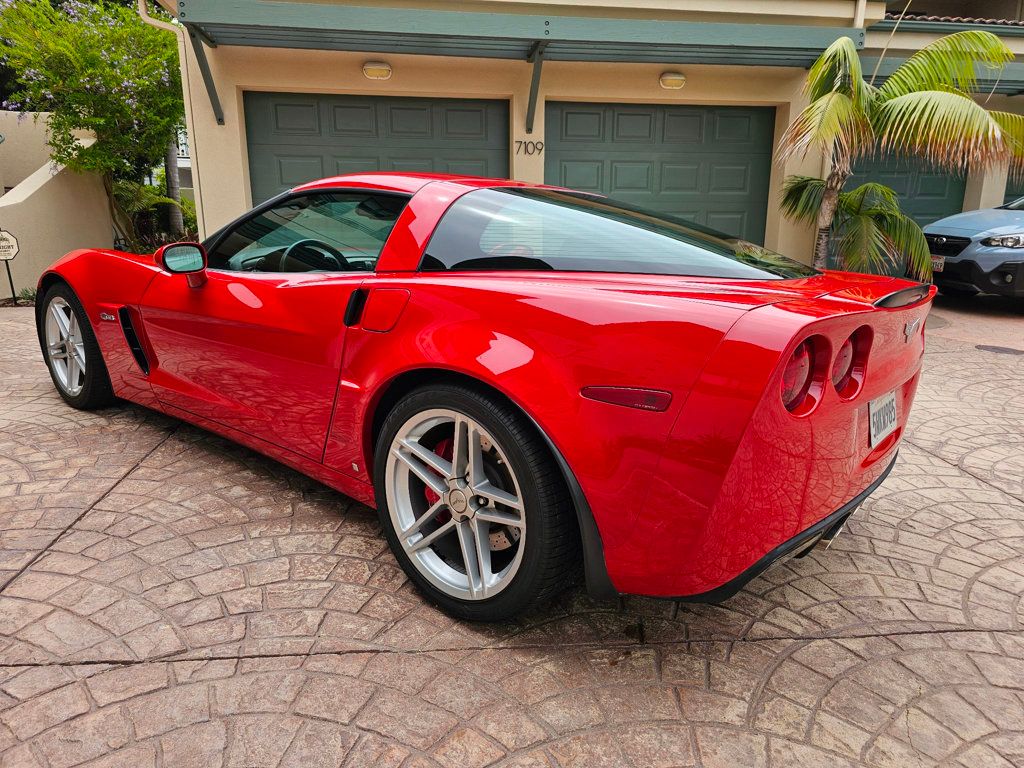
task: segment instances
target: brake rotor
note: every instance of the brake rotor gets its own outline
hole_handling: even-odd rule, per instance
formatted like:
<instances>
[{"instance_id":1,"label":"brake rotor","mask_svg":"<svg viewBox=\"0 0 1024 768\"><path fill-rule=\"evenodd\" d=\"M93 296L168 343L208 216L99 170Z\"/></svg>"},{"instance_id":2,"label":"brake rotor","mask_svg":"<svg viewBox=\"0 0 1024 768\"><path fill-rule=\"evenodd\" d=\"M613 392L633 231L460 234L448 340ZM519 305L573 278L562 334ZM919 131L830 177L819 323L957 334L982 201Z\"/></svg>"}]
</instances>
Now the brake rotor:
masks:
<instances>
[{"instance_id":1,"label":"brake rotor","mask_svg":"<svg viewBox=\"0 0 1024 768\"><path fill-rule=\"evenodd\" d=\"M522 535L520 530L510 526L500 526L491 530L488 537L490 550L495 552L507 550L514 546ZM453 461L454 440L450 437L445 437L437 443L433 450L438 455L448 461ZM424 485L424 494L429 507L440 501L441 496L428 486ZM434 518L438 524L447 523L451 518L451 512L447 508L440 511ZM482 451L486 456L494 446L488 438L482 437L481 442ZM485 464L485 473L492 482L498 480L498 472ZM500 457L493 457L498 464L502 463Z\"/></svg>"}]
</instances>

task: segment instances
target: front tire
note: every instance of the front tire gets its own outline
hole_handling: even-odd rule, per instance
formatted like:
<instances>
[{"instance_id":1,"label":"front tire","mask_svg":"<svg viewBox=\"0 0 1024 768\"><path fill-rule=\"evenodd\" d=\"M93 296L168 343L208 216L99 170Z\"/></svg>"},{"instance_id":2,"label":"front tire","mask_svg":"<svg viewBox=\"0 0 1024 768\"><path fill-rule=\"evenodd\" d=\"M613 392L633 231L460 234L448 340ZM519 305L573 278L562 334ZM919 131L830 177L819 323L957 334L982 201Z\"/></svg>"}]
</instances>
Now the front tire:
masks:
<instances>
[{"instance_id":1,"label":"front tire","mask_svg":"<svg viewBox=\"0 0 1024 768\"><path fill-rule=\"evenodd\" d=\"M945 286L939 283L937 287L940 294L952 298L966 298L978 295L980 291L976 288L967 287Z\"/></svg>"},{"instance_id":2,"label":"front tire","mask_svg":"<svg viewBox=\"0 0 1024 768\"><path fill-rule=\"evenodd\" d=\"M41 311L37 312L37 330L42 352L55 387L62 398L74 408L84 410L98 409L112 404L115 399L107 370L87 314L73 290L66 283L56 283L49 288L42 298Z\"/></svg>"},{"instance_id":3,"label":"front tire","mask_svg":"<svg viewBox=\"0 0 1024 768\"><path fill-rule=\"evenodd\" d=\"M498 398L453 383L421 387L402 399L386 417L375 450L375 489L381 525L394 554L409 578L429 600L456 618L483 621L507 620L531 605L550 598L568 584L579 559L578 529L564 479L537 431L522 414Z\"/></svg>"}]
</instances>

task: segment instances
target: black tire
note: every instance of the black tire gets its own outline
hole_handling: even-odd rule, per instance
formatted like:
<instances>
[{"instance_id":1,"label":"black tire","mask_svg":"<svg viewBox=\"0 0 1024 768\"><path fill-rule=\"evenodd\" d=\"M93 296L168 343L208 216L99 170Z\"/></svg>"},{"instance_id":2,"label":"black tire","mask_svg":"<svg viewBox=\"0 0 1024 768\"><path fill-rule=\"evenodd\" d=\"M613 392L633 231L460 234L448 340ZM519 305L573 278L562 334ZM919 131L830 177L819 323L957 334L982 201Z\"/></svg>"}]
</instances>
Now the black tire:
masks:
<instances>
[{"instance_id":1,"label":"black tire","mask_svg":"<svg viewBox=\"0 0 1024 768\"><path fill-rule=\"evenodd\" d=\"M939 284L937 285L939 293L945 296L953 298L965 298L978 295L979 291L977 288L946 286Z\"/></svg>"},{"instance_id":2,"label":"black tire","mask_svg":"<svg viewBox=\"0 0 1024 768\"><path fill-rule=\"evenodd\" d=\"M43 296L36 313L37 333L42 353L56 390L69 405L79 410L93 410L112 405L116 399L111 384L108 372L86 312L78 298L69 285L60 281L50 286ZM59 380L47 349L45 323L51 304L55 297L59 297L67 303L76 317L82 336L85 352L85 369L84 382L81 390L73 395L66 390Z\"/></svg>"},{"instance_id":3,"label":"black tire","mask_svg":"<svg viewBox=\"0 0 1024 768\"><path fill-rule=\"evenodd\" d=\"M576 581L573 576L580 566L580 541L575 512L562 474L534 425L519 411L498 397L458 384L442 383L421 387L402 398L387 415L375 447L375 490L381 526L393 553L406 574L428 600L455 618L474 621L491 622L508 620L533 605L546 601ZM520 483L526 524L525 548L521 565L509 584L496 595L482 600L463 600L445 593L429 582L419 571L400 544L387 507L386 475L389 451L397 433L407 421L418 413L432 408L448 408L469 417L486 429L500 445Z\"/></svg>"}]
</instances>

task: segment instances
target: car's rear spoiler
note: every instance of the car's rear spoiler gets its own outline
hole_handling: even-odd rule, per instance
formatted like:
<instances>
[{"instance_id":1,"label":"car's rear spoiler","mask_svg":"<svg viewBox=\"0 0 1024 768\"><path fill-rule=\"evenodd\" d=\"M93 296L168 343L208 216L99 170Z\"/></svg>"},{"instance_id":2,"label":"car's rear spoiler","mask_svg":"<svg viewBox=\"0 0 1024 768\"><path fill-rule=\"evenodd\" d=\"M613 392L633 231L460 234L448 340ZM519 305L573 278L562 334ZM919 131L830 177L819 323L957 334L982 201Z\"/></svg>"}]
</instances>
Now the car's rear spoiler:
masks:
<instances>
[{"instance_id":1,"label":"car's rear spoiler","mask_svg":"<svg viewBox=\"0 0 1024 768\"><path fill-rule=\"evenodd\" d=\"M932 286L928 284L922 284L920 285L902 289L886 295L880 298L873 303L874 306L882 308L900 308L915 304L928 298L932 291Z\"/></svg>"}]
</instances>

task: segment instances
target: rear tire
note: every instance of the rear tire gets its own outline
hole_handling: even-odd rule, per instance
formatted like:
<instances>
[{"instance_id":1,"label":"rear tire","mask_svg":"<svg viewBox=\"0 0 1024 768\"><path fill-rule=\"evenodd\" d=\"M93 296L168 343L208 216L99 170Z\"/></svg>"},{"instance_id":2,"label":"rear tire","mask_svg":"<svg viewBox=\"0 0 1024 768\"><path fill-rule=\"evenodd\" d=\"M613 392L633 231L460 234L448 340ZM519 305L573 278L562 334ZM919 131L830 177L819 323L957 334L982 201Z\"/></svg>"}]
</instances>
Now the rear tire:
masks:
<instances>
[{"instance_id":1,"label":"rear tire","mask_svg":"<svg viewBox=\"0 0 1024 768\"><path fill-rule=\"evenodd\" d=\"M75 293L66 283L56 283L46 291L36 315L38 336L42 352L55 387L62 398L72 407L82 410L92 410L111 405L115 399L107 370L87 314Z\"/></svg>"},{"instance_id":2,"label":"rear tire","mask_svg":"<svg viewBox=\"0 0 1024 768\"><path fill-rule=\"evenodd\" d=\"M477 621L503 621L554 595L573 582L571 578L579 563L579 533L565 481L537 430L518 410L494 396L455 383L424 386L401 399L384 420L375 451L375 489L381 526L399 565L428 600L455 618Z\"/></svg>"}]
</instances>

